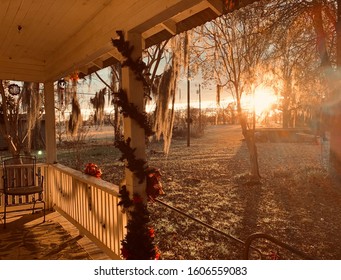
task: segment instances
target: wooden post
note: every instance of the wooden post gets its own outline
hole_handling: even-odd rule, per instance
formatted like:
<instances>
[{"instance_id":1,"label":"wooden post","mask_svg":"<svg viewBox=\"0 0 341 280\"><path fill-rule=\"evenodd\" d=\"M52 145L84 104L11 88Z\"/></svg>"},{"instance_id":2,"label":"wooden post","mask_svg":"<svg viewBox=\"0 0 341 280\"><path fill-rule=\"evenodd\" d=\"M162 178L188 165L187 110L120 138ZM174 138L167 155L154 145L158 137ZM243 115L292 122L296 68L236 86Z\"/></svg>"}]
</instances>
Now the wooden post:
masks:
<instances>
[{"instance_id":1,"label":"wooden post","mask_svg":"<svg viewBox=\"0 0 341 280\"><path fill-rule=\"evenodd\" d=\"M142 82L137 80L132 70L125 66L122 70L122 82L123 88L127 93L129 102L135 104L139 109L142 113L144 110L144 91ZM135 152L136 158L142 159L146 159L145 142L145 134L144 129L139 126L136 121L128 117L124 119L124 139L130 138L131 140L130 144L132 148L136 149ZM130 193L131 196L134 193L138 193L141 197L146 198L145 190L146 184L145 182L139 184L139 179L129 170L126 168L125 172L127 189ZM133 33L125 34L125 39L129 42L131 46L134 46L134 50L132 55L134 60L142 56L142 51L144 47L144 42L142 38L141 34Z\"/></svg>"},{"instance_id":2,"label":"wooden post","mask_svg":"<svg viewBox=\"0 0 341 280\"><path fill-rule=\"evenodd\" d=\"M189 63L188 61L187 78L187 147L190 147L190 141L191 135L190 137L191 127L191 122L190 105L190 72Z\"/></svg>"},{"instance_id":3,"label":"wooden post","mask_svg":"<svg viewBox=\"0 0 341 280\"><path fill-rule=\"evenodd\" d=\"M54 90L54 86L53 82L47 82L45 83L44 83L45 105L45 126L46 148L46 162L50 164L55 163L57 160L56 146L55 115L55 111Z\"/></svg>"}]
</instances>

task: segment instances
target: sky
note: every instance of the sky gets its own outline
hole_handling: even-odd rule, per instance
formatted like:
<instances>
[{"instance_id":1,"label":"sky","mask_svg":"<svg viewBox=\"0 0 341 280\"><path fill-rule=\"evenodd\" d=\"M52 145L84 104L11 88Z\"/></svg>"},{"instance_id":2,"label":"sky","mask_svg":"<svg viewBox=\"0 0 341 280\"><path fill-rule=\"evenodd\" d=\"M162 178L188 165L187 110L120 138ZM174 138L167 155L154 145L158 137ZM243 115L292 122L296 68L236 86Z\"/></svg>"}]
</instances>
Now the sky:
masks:
<instances>
[{"instance_id":1,"label":"sky","mask_svg":"<svg viewBox=\"0 0 341 280\"><path fill-rule=\"evenodd\" d=\"M78 91L79 101L83 109L91 109L92 105L90 104L89 99L94 96L96 92L105 87L103 83L96 75L92 75L91 80L87 76L85 82L80 81L78 87ZM206 87L201 85L201 108L216 108L216 86ZM187 108L187 79L180 79L178 83L178 88L176 94L176 100L175 107L178 109L183 109ZM190 81L190 106L195 108L199 108L199 96L198 92L199 86L202 82L201 77L197 77ZM232 97L228 96L227 92L222 92L221 97L221 105L225 107L228 103L233 101ZM104 80L110 84L110 71L107 69L103 69L97 72ZM108 106L108 103L106 103L106 110L108 111L112 110L112 106Z\"/></svg>"}]
</instances>

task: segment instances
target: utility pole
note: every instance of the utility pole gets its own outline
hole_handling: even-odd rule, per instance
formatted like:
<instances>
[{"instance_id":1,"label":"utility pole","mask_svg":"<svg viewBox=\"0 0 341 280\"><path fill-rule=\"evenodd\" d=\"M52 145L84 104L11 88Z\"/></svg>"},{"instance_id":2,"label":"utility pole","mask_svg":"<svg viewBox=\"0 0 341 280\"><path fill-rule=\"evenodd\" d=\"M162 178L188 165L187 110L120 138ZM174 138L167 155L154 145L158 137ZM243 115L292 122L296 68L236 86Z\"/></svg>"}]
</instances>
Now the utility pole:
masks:
<instances>
[{"instance_id":1,"label":"utility pole","mask_svg":"<svg viewBox=\"0 0 341 280\"><path fill-rule=\"evenodd\" d=\"M190 115L190 70L189 63L188 61L187 68L187 147L191 146L190 145L190 126L191 122Z\"/></svg>"},{"instance_id":2,"label":"utility pole","mask_svg":"<svg viewBox=\"0 0 341 280\"><path fill-rule=\"evenodd\" d=\"M199 131L201 134L202 128L202 123L201 108L201 85L199 82L198 96L199 94Z\"/></svg>"}]
</instances>

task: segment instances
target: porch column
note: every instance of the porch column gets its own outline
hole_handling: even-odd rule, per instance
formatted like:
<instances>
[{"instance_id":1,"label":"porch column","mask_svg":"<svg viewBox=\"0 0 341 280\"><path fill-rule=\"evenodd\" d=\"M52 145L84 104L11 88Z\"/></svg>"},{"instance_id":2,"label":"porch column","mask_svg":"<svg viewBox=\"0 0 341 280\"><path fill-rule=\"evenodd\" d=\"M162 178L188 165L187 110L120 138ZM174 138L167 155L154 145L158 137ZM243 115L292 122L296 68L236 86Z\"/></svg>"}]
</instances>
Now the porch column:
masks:
<instances>
[{"instance_id":1,"label":"porch column","mask_svg":"<svg viewBox=\"0 0 341 280\"><path fill-rule=\"evenodd\" d=\"M143 85L141 81L137 81L133 72L130 68L124 67L122 70L122 84L123 88L127 93L129 102L134 103L138 108L142 113L144 109L144 94ZM146 159L145 142L145 134L143 129L132 119L128 117L129 118L124 118L124 136L126 140L129 136L131 139L131 147L136 149L135 154L137 158L142 159ZM139 184L138 179L131 171L126 168L125 173L127 190L129 191L132 196L133 193L137 193L144 197L145 197L145 182ZM141 57L144 44L144 41L141 34L133 33L125 34L125 39L129 42L131 46L134 46L134 50L132 55L134 60Z\"/></svg>"},{"instance_id":2,"label":"porch column","mask_svg":"<svg viewBox=\"0 0 341 280\"><path fill-rule=\"evenodd\" d=\"M55 119L55 111L54 90L54 86L53 82L47 82L45 83L44 83L45 105L45 127L46 149L46 162L50 164L57 162L56 143Z\"/></svg>"}]
</instances>

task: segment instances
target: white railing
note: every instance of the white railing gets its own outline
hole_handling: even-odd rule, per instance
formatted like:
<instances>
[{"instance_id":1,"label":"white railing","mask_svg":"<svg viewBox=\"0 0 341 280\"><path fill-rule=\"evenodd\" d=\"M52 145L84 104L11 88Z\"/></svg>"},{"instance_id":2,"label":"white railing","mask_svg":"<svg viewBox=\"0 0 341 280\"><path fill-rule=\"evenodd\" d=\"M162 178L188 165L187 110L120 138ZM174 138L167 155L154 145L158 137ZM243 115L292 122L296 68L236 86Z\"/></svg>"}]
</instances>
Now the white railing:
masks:
<instances>
[{"instance_id":1,"label":"white railing","mask_svg":"<svg viewBox=\"0 0 341 280\"><path fill-rule=\"evenodd\" d=\"M118 206L119 200L119 187L115 185L100 179L86 175L81 172L59 164L50 165L44 164L36 164L44 178L44 197L47 209L55 209L78 229L81 233L85 235L108 255L113 259L120 259L121 240L123 239L126 232L126 227L127 219L120 206ZM3 207L3 195L0 198L0 213ZM0 168L0 175L2 175L2 168ZM2 189L2 181L0 187Z\"/></svg>"},{"instance_id":2,"label":"white railing","mask_svg":"<svg viewBox=\"0 0 341 280\"><path fill-rule=\"evenodd\" d=\"M83 174L83 173L59 164L49 166L46 184L47 196L48 205L52 206L67 219L72 223L85 235L90 239L107 254L114 259L120 259L121 242L126 232L126 216L119 205L119 187L103 180Z\"/></svg>"}]
</instances>

